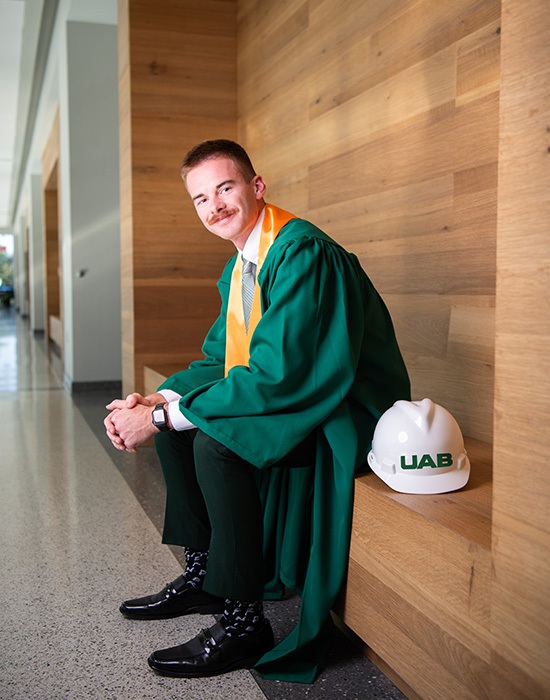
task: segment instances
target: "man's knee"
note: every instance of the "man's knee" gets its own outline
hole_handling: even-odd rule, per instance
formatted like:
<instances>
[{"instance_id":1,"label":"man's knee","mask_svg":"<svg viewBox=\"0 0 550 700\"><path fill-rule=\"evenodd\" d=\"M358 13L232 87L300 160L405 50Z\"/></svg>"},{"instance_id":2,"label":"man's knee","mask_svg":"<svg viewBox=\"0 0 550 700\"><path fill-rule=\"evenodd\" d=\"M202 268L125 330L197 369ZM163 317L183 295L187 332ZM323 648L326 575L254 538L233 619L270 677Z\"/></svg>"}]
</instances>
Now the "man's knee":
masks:
<instances>
[{"instance_id":1,"label":"man's knee","mask_svg":"<svg viewBox=\"0 0 550 700\"><path fill-rule=\"evenodd\" d=\"M162 469L167 484L175 479L179 479L183 478L183 473L188 474L192 474L194 479L193 433L197 432L196 430L179 432L175 431L168 431L160 432L155 435L155 447Z\"/></svg>"},{"instance_id":2,"label":"man's knee","mask_svg":"<svg viewBox=\"0 0 550 700\"><path fill-rule=\"evenodd\" d=\"M194 449L195 463L198 470L211 468L221 467L228 462L234 461L242 461L235 453L218 441L199 430L195 438L194 445Z\"/></svg>"}]
</instances>

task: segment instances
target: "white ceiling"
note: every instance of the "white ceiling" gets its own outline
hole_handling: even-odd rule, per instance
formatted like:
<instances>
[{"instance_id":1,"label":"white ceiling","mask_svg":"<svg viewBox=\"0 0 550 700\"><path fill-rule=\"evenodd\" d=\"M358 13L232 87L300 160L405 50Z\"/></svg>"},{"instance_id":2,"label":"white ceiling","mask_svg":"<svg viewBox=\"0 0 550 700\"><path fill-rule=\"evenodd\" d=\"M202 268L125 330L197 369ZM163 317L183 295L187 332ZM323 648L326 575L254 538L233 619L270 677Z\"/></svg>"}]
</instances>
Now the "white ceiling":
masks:
<instances>
[{"instance_id":1,"label":"white ceiling","mask_svg":"<svg viewBox=\"0 0 550 700\"><path fill-rule=\"evenodd\" d=\"M21 164L29 159L39 97L41 92L51 36L59 6L63 5L64 16L73 20L117 24L117 0L0 0L0 234L13 232L15 200L20 195L24 174Z\"/></svg>"},{"instance_id":2,"label":"white ceiling","mask_svg":"<svg viewBox=\"0 0 550 700\"><path fill-rule=\"evenodd\" d=\"M31 98L42 14L45 3L51 3L51 0L0 0L0 232L11 232L13 201L21 164Z\"/></svg>"}]
</instances>

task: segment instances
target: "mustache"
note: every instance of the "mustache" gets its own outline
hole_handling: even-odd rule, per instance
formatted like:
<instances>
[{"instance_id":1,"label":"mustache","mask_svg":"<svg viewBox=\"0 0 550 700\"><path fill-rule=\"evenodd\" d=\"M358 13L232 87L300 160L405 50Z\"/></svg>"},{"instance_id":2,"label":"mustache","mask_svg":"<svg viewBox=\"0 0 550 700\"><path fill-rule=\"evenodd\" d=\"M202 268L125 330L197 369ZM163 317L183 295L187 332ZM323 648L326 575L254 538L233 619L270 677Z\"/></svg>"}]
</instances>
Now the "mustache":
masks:
<instances>
[{"instance_id":1,"label":"mustache","mask_svg":"<svg viewBox=\"0 0 550 700\"><path fill-rule=\"evenodd\" d=\"M212 225L225 218L233 214L237 213L237 209L227 209L217 214L212 215L207 221L207 225Z\"/></svg>"}]
</instances>

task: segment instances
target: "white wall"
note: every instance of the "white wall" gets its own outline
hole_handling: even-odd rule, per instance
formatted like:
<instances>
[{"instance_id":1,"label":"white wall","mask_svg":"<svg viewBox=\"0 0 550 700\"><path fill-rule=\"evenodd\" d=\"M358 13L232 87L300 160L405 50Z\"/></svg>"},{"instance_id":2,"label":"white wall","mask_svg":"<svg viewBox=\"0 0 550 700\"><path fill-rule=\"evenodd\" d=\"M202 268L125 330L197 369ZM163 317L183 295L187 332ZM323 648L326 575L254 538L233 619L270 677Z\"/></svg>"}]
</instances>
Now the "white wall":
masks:
<instances>
[{"instance_id":1,"label":"white wall","mask_svg":"<svg viewBox=\"0 0 550 700\"><path fill-rule=\"evenodd\" d=\"M120 250L118 139L117 0L60 0L35 121L28 161L25 165L24 187L17 205L17 218L34 215L42 204L42 192L36 186L36 178L40 177L41 159L58 108L60 117L60 191L61 204L64 349L65 385L72 390L88 383L121 381ZM31 288L31 318L39 321L40 294L32 283ZM33 255L33 266L41 266L37 245Z\"/></svg>"},{"instance_id":2,"label":"white wall","mask_svg":"<svg viewBox=\"0 0 550 700\"><path fill-rule=\"evenodd\" d=\"M60 62L62 97L60 102L62 234L64 353L64 372L68 384L99 381L113 381L121 378L120 234L119 189L117 28L110 25L69 21L66 25L66 49Z\"/></svg>"}]
</instances>

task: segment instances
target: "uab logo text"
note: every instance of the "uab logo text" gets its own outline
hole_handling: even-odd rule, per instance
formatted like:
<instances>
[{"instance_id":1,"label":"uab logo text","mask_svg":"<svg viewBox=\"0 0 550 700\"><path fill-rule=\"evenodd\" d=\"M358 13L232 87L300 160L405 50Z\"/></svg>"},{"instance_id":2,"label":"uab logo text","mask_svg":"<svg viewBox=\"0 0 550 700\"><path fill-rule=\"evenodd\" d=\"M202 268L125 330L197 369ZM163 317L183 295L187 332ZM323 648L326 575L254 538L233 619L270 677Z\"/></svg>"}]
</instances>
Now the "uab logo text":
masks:
<instances>
[{"instance_id":1,"label":"uab logo text","mask_svg":"<svg viewBox=\"0 0 550 700\"><path fill-rule=\"evenodd\" d=\"M452 455L449 453L438 453L436 456L437 463L430 454L425 454L420 457L416 455L412 455L410 464L406 464L407 457L403 455L401 457L401 468L406 470L421 469L425 467L440 468L452 466L453 462Z\"/></svg>"}]
</instances>

